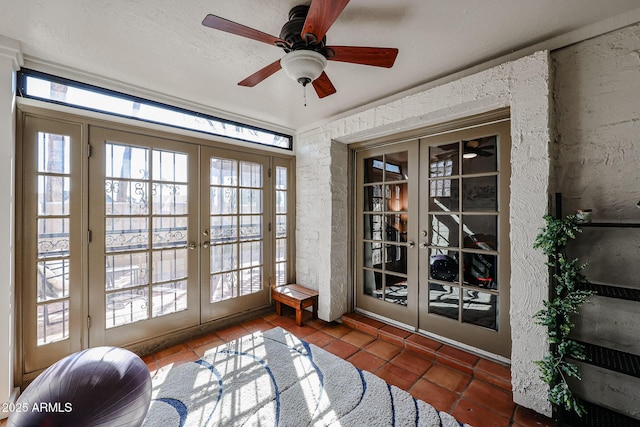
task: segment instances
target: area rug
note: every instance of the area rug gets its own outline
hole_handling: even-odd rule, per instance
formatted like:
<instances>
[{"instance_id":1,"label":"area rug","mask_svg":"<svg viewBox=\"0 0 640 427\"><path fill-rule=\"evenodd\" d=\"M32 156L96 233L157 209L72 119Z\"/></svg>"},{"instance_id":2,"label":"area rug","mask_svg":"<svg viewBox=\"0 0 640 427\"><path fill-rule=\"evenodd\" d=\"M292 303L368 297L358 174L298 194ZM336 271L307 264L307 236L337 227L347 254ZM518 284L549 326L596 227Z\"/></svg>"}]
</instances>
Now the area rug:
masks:
<instances>
[{"instance_id":1,"label":"area rug","mask_svg":"<svg viewBox=\"0 0 640 427\"><path fill-rule=\"evenodd\" d=\"M307 343L278 327L265 332L251 334L209 351L199 361L177 365L170 369L159 370L153 378L152 402L143 427L196 426L276 426L281 427L322 426L363 427L386 426L436 426L453 427L465 426L448 413L436 411L431 405L413 398L409 393L387 383L371 373L357 369L350 363L312 344Z\"/></svg>"}]
</instances>

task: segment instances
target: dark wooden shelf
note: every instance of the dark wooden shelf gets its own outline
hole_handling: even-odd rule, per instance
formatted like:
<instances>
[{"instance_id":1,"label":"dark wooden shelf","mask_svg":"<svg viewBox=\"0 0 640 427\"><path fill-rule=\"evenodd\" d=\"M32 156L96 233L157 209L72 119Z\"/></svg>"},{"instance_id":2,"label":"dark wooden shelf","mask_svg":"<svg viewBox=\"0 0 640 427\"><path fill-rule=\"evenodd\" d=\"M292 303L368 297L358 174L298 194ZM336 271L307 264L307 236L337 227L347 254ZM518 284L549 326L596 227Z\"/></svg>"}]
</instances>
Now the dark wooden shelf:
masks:
<instances>
[{"instance_id":1,"label":"dark wooden shelf","mask_svg":"<svg viewBox=\"0 0 640 427\"><path fill-rule=\"evenodd\" d=\"M558 425L576 427L625 427L640 427L640 421L587 401L581 400L587 412L583 417L579 417L572 412L561 410L561 423Z\"/></svg>"},{"instance_id":2,"label":"dark wooden shelf","mask_svg":"<svg viewBox=\"0 0 640 427\"><path fill-rule=\"evenodd\" d=\"M640 356L608 348L585 342L575 341L584 346L587 359L582 362L634 377L640 378Z\"/></svg>"},{"instance_id":3,"label":"dark wooden shelf","mask_svg":"<svg viewBox=\"0 0 640 427\"><path fill-rule=\"evenodd\" d=\"M575 413L567 411L563 409L560 410L560 421L559 425L577 427L602 427L606 426L635 427L640 427L640 420L634 419L612 410L584 400L580 399L587 412L583 417L578 417ZM593 344L577 341L585 347L586 360L582 362L638 378L640 378L640 356L607 348Z\"/></svg>"},{"instance_id":4,"label":"dark wooden shelf","mask_svg":"<svg viewBox=\"0 0 640 427\"><path fill-rule=\"evenodd\" d=\"M580 289L593 291L596 295L604 297L614 298L631 301L640 302L640 289L623 287L612 285L593 283L587 283L579 287Z\"/></svg>"},{"instance_id":5,"label":"dark wooden shelf","mask_svg":"<svg viewBox=\"0 0 640 427\"><path fill-rule=\"evenodd\" d=\"M628 223L620 222L592 222L590 223L579 223L579 227L591 227L598 228L596 227L611 228L640 228L640 223L634 223L626 222Z\"/></svg>"},{"instance_id":6,"label":"dark wooden shelf","mask_svg":"<svg viewBox=\"0 0 640 427\"><path fill-rule=\"evenodd\" d=\"M559 426L590 427L618 426L623 427L640 427L640 420L635 419L587 401L581 400L587 412L583 417L577 417L575 413L565 411L561 407L555 415ZM640 355L620 351L585 342L578 342L584 346L587 359L582 362L636 378L640 378ZM581 289L590 290L599 296L638 302L640 298L640 289L595 283L586 283ZM578 223L579 227L595 229L599 228L640 229L640 222L628 222L597 221L586 223ZM562 218L562 193L555 193L555 218Z\"/></svg>"}]
</instances>

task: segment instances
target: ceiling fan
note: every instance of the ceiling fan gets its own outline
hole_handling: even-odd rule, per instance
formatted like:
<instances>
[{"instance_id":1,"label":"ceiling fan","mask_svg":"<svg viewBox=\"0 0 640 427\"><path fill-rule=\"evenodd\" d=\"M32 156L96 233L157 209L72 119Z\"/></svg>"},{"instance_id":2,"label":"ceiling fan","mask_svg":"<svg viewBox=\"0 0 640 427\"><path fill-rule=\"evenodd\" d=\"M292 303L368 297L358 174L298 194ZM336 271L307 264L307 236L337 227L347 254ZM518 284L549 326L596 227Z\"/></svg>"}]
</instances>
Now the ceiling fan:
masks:
<instances>
[{"instance_id":1,"label":"ceiling fan","mask_svg":"<svg viewBox=\"0 0 640 427\"><path fill-rule=\"evenodd\" d=\"M347 5L350 0L312 0L310 6L302 5L293 7L289 13L289 21L285 23L278 38L212 14L207 15L201 23L205 26L252 39L282 48L286 52L285 56L261 69L238 83L242 86L253 87L282 68L292 78L304 86L311 83L320 99L337 92L324 70L328 60L389 68L393 66L399 49L393 48L343 46L326 46L326 33Z\"/></svg>"}]
</instances>

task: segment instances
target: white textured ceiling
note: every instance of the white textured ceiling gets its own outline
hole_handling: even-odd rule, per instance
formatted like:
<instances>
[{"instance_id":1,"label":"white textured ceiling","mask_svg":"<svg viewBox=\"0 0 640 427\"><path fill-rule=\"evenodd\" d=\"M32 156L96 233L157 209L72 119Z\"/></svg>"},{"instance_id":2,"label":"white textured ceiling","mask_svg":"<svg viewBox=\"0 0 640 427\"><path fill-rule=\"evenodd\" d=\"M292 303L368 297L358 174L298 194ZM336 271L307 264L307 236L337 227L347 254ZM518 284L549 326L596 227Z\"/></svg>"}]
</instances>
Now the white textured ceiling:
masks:
<instances>
[{"instance_id":1,"label":"white textured ceiling","mask_svg":"<svg viewBox=\"0 0 640 427\"><path fill-rule=\"evenodd\" d=\"M191 102L232 118L245 117L282 129L297 130L451 73L533 44L638 8L637 0L352 0L327 33L327 45L379 46L400 48L394 68L388 69L329 61L326 70L338 93L319 100L310 86L307 92L307 106L303 107L303 88L280 71L253 88L237 86L239 81L282 56L282 50L266 44L204 27L201 23L206 14L211 13L276 36L287 19L289 8L299 4L310 4L305 0L0 0L0 34L20 41L26 62L55 64Z\"/></svg>"}]
</instances>

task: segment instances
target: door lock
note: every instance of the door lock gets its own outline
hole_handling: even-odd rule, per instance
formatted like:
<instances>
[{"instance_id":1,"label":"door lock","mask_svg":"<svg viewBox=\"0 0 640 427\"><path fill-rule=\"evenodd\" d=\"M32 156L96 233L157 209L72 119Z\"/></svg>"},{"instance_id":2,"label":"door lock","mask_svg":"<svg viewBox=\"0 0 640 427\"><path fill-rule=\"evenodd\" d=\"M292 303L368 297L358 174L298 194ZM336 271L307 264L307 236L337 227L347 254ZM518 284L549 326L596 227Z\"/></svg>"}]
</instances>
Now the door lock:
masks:
<instances>
[{"instance_id":1,"label":"door lock","mask_svg":"<svg viewBox=\"0 0 640 427\"><path fill-rule=\"evenodd\" d=\"M202 243L202 247L205 249L209 248L210 246L210 241L206 241Z\"/></svg>"}]
</instances>

